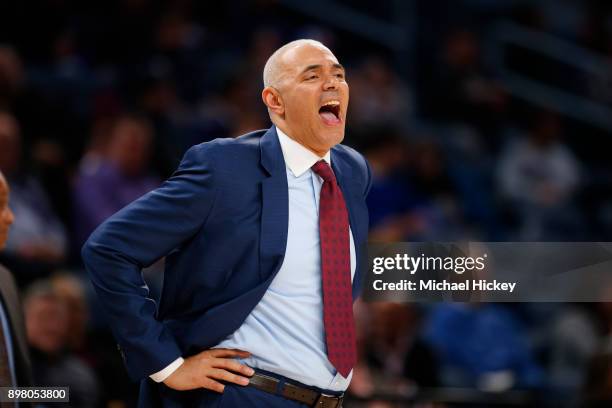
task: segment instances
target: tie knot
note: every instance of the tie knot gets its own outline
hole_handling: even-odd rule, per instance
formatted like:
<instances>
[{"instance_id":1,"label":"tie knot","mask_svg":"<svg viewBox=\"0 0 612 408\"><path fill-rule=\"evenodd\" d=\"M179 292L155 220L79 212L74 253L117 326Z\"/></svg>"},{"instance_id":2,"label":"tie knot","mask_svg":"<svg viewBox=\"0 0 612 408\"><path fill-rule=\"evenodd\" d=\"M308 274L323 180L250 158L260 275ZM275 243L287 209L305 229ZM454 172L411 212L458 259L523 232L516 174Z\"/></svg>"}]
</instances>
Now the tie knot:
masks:
<instances>
[{"instance_id":1,"label":"tie knot","mask_svg":"<svg viewBox=\"0 0 612 408\"><path fill-rule=\"evenodd\" d=\"M326 182L335 182L335 176L331 168L327 162L321 159L312 166L312 170L318 175Z\"/></svg>"}]
</instances>

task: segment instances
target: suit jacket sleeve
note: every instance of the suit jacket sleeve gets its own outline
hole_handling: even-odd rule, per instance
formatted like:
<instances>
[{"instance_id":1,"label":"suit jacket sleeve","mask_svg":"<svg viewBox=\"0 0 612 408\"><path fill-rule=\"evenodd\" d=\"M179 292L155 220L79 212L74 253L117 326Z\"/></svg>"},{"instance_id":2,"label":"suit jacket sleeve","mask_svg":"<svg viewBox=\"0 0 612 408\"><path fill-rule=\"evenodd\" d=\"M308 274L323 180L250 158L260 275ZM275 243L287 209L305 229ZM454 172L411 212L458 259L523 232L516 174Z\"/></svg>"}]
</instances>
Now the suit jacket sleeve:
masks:
<instances>
[{"instance_id":1,"label":"suit jacket sleeve","mask_svg":"<svg viewBox=\"0 0 612 408\"><path fill-rule=\"evenodd\" d=\"M181 352L173 336L156 317L156 306L154 301L148 297L148 289L142 277L141 270L167 254L198 232L205 222L213 206L216 194L213 182L212 144L201 144L193 147L187 152L175 173L157 189L143 196L112 216L94 231L82 249L82 257L113 332L120 346L126 366L131 377L136 380L146 377L162 369L180 356Z\"/></svg>"}]
</instances>

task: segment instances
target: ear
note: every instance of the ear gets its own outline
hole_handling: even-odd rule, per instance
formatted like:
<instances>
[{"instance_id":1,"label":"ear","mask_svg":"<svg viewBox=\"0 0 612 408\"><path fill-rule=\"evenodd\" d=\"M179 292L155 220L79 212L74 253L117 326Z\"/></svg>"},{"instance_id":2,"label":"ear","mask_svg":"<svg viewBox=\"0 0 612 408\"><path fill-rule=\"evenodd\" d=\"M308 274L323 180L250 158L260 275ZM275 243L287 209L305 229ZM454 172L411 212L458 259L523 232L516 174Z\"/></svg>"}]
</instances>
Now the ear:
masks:
<instances>
[{"instance_id":1,"label":"ear","mask_svg":"<svg viewBox=\"0 0 612 408\"><path fill-rule=\"evenodd\" d=\"M268 108L272 112L280 116L284 115L284 103L280 94L274 87L268 86L262 92L262 99L264 103Z\"/></svg>"}]
</instances>

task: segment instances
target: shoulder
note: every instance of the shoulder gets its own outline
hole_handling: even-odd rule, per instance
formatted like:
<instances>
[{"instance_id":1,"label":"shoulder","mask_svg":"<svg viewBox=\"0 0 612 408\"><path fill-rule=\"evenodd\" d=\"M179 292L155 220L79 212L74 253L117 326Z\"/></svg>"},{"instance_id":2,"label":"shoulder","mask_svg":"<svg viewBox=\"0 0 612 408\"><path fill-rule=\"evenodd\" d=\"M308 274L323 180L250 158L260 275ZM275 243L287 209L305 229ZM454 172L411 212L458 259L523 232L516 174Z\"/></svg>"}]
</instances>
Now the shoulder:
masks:
<instances>
[{"instance_id":1,"label":"shoulder","mask_svg":"<svg viewBox=\"0 0 612 408\"><path fill-rule=\"evenodd\" d=\"M13 276L10 271L0 264L0 300L2 300L6 303L7 302L17 302L17 289L15 280Z\"/></svg>"},{"instance_id":2,"label":"shoulder","mask_svg":"<svg viewBox=\"0 0 612 408\"><path fill-rule=\"evenodd\" d=\"M223 163L229 160L236 160L245 158L245 156L259 155L259 144L261 137L265 134L266 130L258 130L233 138L219 138L193 146L185 153L184 159L201 160L203 159L212 160L216 163Z\"/></svg>"},{"instance_id":3,"label":"shoulder","mask_svg":"<svg viewBox=\"0 0 612 408\"><path fill-rule=\"evenodd\" d=\"M260 148L260 141L267 130L259 130L234 138L219 138L193 146L186 152L178 170L194 171L200 173L205 172L215 179L215 185L223 185L227 183L234 185L238 182L250 183L259 176L260 170L261 153Z\"/></svg>"},{"instance_id":4,"label":"shoulder","mask_svg":"<svg viewBox=\"0 0 612 408\"><path fill-rule=\"evenodd\" d=\"M4 266L0 264L0 281L1 285L0 286L4 287L9 284L13 284L14 280L10 272Z\"/></svg>"},{"instance_id":5,"label":"shoulder","mask_svg":"<svg viewBox=\"0 0 612 408\"><path fill-rule=\"evenodd\" d=\"M340 157L347 161L347 162L353 166L361 167L365 168L368 165L366 160L363 155L351 147L341 144L337 144L339 145L334 146L332 150Z\"/></svg>"},{"instance_id":6,"label":"shoulder","mask_svg":"<svg viewBox=\"0 0 612 408\"><path fill-rule=\"evenodd\" d=\"M371 186L372 178L370 167L364 156L356 150L346 145L340 144L333 147L332 150L336 158L339 159L345 163L350 167L352 176L361 181L364 186L364 196L367 195Z\"/></svg>"}]
</instances>

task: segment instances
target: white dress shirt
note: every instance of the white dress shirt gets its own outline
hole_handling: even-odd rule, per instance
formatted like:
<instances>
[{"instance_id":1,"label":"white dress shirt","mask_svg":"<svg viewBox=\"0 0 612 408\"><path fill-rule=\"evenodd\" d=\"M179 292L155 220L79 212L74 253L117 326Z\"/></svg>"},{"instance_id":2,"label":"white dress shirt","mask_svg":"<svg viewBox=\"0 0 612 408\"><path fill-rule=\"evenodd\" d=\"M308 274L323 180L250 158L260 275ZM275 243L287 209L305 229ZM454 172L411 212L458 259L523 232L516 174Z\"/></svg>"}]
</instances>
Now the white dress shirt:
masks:
<instances>
[{"instance_id":1,"label":"white dress shirt","mask_svg":"<svg viewBox=\"0 0 612 408\"><path fill-rule=\"evenodd\" d=\"M292 139L277 128L278 135L286 166L288 186L289 211L287 245L283 264L261 300L238 329L214 348L235 348L249 351L252 356L238 361L250 366L279 374L308 385L335 391L345 391L353 374L345 378L339 374L327 358L323 318L322 284L318 212L320 192L323 180L310 169L317 161L324 160L331 165L330 151L322 158ZM182 364L183 359L179 358L163 370L150 377L156 381L163 381ZM353 236L350 232L350 245L351 279L355 274L356 260Z\"/></svg>"}]
</instances>

